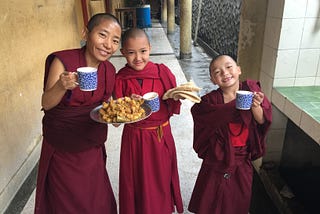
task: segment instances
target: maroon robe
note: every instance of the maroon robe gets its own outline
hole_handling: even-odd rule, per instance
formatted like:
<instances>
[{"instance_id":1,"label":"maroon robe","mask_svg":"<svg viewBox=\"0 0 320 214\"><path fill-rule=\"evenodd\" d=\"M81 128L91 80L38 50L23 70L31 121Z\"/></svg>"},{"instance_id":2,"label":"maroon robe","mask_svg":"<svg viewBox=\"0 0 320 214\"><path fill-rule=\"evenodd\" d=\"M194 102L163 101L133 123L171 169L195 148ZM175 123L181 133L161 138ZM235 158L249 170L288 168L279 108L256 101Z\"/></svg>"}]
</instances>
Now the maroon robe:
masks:
<instances>
[{"instance_id":1,"label":"maroon robe","mask_svg":"<svg viewBox=\"0 0 320 214\"><path fill-rule=\"evenodd\" d=\"M93 92L83 92L78 87L73 90L68 90L58 105L50 110L44 111L43 124L43 140L38 173L36 195L35 213L39 214L58 213L80 213L97 214L104 213L113 214L117 213L117 208L114 196L106 169L106 154L104 145L107 135L107 125L97 123L90 119L89 113L94 108L110 97L112 93L115 81L115 68L109 61L105 62L101 62L98 68L98 89ZM65 67L66 72L76 71L77 67L86 66L84 52L86 47L79 49L67 50L54 53L48 56L46 62L44 84L45 86L47 81L50 65L55 57L59 58Z\"/></svg>"},{"instance_id":2,"label":"maroon robe","mask_svg":"<svg viewBox=\"0 0 320 214\"><path fill-rule=\"evenodd\" d=\"M235 100L228 103L224 103L223 95L221 89L217 89L202 97L202 101L198 104L194 105L191 110L194 121L194 142L193 146L199 157L203 160L190 201L188 209L192 212L199 214L247 214L250 206L253 169L251 161L263 156L265 152L265 142L267 132L271 124L272 116L271 104L265 96L262 105L265 120L264 124L258 124L254 119L251 111L236 110L235 105ZM233 147L230 141L228 126L229 123L243 123L249 128L249 134L246 146L240 147ZM240 90L261 91L259 82L248 80L240 84Z\"/></svg>"},{"instance_id":3,"label":"maroon robe","mask_svg":"<svg viewBox=\"0 0 320 214\"><path fill-rule=\"evenodd\" d=\"M176 151L173 137L171 131L170 123L167 122L173 114L179 114L181 102L172 99L162 100L161 98L165 91L176 86L175 77L165 65L149 62L143 71L135 71L127 66L121 69L116 76L116 84L115 93L116 97L130 96L132 94L142 95L153 90L159 94L160 102L160 110L145 120L132 124L126 124L123 131L122 138L120 160L119 210L121 214L168 214L174 212L174 204L179 213L183 213L183 208L178 173ZM163 135L160 142L158 138L159 131L162 131ZM140 85L138 79L143 83Z\"/></svg>"}]
</instances>

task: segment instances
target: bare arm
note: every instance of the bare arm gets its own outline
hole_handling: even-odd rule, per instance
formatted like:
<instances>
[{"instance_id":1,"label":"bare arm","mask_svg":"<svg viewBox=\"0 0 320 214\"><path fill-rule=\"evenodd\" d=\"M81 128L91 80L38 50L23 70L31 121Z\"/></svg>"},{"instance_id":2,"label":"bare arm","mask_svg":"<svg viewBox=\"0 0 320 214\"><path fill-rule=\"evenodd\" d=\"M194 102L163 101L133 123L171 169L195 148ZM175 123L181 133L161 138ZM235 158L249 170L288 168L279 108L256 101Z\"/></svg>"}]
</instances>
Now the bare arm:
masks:
<instances>
[{"instance_id":1,"label":"bare arm","mask_svg":"<svg viewBox=\"0 0 320 214\"><path fill-rule=\"evenodd\" d=\"M49 71L49 75L46 84L44 92L42 96L42 105L43 109L48 110L58 105L67 90L71 90L78 86L77 85L76 83L77 79L76 75L72 72L66 72L64 67L62 63L59 59L55 58L52 63Z\"/></svg>"},{"instance_id":2,"label":"bare arm","mask_svg":"<svg viewBox=\"0 0 320 214\"><path fill-rule=\"evenodd\" d=\"M263 110L261 106L262 100L263 102L264 94L261 92L256 92L253 99L253 102L251 110L255 119L259 124L263 124L265 121L264 115L263 114Z\"/></svg>"}]
</instances>

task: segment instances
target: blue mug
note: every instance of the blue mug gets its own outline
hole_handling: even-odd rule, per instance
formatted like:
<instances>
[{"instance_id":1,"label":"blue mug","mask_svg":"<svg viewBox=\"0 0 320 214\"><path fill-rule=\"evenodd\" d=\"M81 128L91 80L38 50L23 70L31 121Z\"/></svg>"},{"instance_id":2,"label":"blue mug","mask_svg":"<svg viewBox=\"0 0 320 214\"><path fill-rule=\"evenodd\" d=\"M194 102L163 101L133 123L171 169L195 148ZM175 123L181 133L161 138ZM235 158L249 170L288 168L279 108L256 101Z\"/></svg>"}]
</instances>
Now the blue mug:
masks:
<instances>
[{"instance_id":1,"label":"blue mug","mask_svg":"<svg viewBox=\"0 0 320 214\"><path fill-rule=\"evenodd\" d=\"M240 90L236 92L236 108L242 110L247 110L251 109L251 107L253 100L254 93L250 91L248 91Z\"/></svg>"},{"instance_id":2,"label":"blue mug","mask_svg":"<svg viewBox=\"0 0 320 214\"><path fill-rule=\"evenodd\" d=\"M85 91L93 91L97 89L97 68L91 67L79 67L81 68L77 68L78 81L80 89L80 90Z\"/></svg>"},{"instance_id":3,"label":"blue mug","mask_svg":"<svg viewBox=\"0 0 320 214\"><path fill-rule=\"evenodd\" d=\"M156 112L159 111L160 107L160 104L159 97L158 93L154 92L150 92L145 94L144 93L143 98L145 103L151 108L152 112Z\"/></svg>"}]
</instances>

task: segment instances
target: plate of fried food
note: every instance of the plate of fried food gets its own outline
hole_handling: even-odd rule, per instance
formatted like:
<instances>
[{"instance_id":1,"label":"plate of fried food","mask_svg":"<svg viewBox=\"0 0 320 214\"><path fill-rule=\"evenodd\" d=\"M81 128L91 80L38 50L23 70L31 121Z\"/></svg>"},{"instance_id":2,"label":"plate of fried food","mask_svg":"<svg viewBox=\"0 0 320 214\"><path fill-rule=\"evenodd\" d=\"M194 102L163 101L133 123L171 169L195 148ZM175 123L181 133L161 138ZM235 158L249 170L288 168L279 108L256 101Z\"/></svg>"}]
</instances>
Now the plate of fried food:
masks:
<instances>
[{"instance_id":1,"label":"plate of fried food","mask_svg":"<svg viewBox=\"0 0 320 214\"><path fill-rule=\"evenodd\" d=\"M95 121L100 123L113 124L121 124L134 123L143 120L147 118L151 115L152 111L150 107L144 103L144 99L140 96L136 96L117 98L119 99L111 99L107 102L104 102L100 105L93 109L90 113L90 117Z\"/></svg>"}]
</instances>

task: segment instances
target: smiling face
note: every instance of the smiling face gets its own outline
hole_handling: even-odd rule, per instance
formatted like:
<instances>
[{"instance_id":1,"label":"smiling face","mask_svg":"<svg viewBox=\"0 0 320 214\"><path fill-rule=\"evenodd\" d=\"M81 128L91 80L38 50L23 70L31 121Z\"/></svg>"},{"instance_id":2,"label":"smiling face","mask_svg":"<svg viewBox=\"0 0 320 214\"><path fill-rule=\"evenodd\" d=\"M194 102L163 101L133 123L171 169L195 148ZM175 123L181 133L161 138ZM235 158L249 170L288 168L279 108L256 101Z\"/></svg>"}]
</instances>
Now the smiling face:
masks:
<instances>
[{"instance_id":1,"label":"smiling face","mask_svg":"<svg viewBox=\"0 0 320 214\"><path fill-rule=\"evenodd\" d=\"M140 32L139 30L131 30L134 31L138 31L129 36L124 36L125 41L123 41L123 46L120 51L126 59L129 66L134 69L134 70L139 71L143 70L148 63L150 54L151 48L148 38L145 34L144 32Z\"/></svg>"},{"instance_id":2,"label":"smiling face","mask_svg":"<svg viewBox=\"0 0 320 214\"><path fill-rule=\"evenodd\" d=\"M86 33L86 41L87 39L86 48L86 53L85 53L88 66L92 66L94 67L102 61L105 61L111 57L116 51L119 47L119 45L121 34L121 28L118 23L111 19L101 19L100 23L93 27L91 31Z\"/></svg>"},{"instance_id":3,"label":"smiling face","mask_svg":"<svg viewBox=\"0 0 320 214\"><path fill-rule=\"evenodd\" d=\"M241 73L241 69L231 57L225 55L221 55L223 56L220 56L216 59L210 64L210 73L211 81L215 84L219 86L221 88L225 88L234 86L239 84L239 77Z\"/></svg>"}]
</instances>

